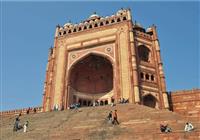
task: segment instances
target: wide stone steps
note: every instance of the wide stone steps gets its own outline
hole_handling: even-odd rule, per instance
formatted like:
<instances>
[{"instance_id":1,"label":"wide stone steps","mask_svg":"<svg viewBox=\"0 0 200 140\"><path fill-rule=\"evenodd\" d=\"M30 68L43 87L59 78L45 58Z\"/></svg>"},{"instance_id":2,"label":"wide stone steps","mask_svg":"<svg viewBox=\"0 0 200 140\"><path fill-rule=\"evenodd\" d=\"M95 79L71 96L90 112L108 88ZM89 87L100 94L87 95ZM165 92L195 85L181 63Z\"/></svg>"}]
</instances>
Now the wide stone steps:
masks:
<instances>
[{"instance_id":1,"label":"wide stone steps","mask_svg":"<svg viewBox=\"0 0 200 140\"><path fill-rule=\"evenodd\" d=\"M182 140L186 139L197 140L199 139L200 126L200 122L193 120L191 121L194 125L196 129L195 131L190 133L186 133L183 131L184 127L186 121L190 121L190 119L181 116L175 113L165 110L158 110L150 108L144 106L129 104L121 104L113 107L109 106L89 107L81 108L78 110L71 110L59 111L36 114L24 115L20 117L22 123L24 123L27 119L30 123L27 134L21 131L13 133L12 131L15 116L2 118L3 122L1 123L2 137L1 135L2 140L55 140L119 140L158 140ZM107 121L106 118L110 110L114 110L117 109L119 118L120 125L114 126ZM166 134L160 133L159 129L160 123L167 123L172 129L173 133Z\"/></svg>"}]
</instances>

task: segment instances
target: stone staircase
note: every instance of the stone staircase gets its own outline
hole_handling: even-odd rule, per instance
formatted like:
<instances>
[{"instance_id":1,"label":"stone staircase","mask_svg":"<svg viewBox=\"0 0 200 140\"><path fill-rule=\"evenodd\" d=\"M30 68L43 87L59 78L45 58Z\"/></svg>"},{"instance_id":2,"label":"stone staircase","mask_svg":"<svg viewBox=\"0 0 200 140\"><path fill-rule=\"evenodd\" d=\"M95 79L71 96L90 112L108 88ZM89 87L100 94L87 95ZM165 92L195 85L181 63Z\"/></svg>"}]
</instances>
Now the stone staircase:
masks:
<instances>
[{"instance_id":1,"label":"stone staircase","mask_svg":"<svg viewBox=\"0 0 200 140\"><path fill-rule=\"evenodd\" d=\"M81 108L78 110L70 110L51 112L23 115L21 117L21 123L25 122L27 119L30 123L29 124L28 132L23 134L22 130L15 132L12 131L15 117L14 116L10 117L2 117L1 122L1 135L0 139L3 140L200 140L200 121L195 119L196 120L185 118L173 112L165 110L158 110L143 106L139 105L127 104L117 104L115 107L107 106L89 107ZM119 118L120 125L114 126L107 121L106 118L110 110L114 110L117 109ZM168 134L160 133L159 127L160 123L167 123L171 127L173 132ZM193 132L187 133L183 131L184 127L186 121L191 121L196 129Z\"/></svg>"}]
</instances>

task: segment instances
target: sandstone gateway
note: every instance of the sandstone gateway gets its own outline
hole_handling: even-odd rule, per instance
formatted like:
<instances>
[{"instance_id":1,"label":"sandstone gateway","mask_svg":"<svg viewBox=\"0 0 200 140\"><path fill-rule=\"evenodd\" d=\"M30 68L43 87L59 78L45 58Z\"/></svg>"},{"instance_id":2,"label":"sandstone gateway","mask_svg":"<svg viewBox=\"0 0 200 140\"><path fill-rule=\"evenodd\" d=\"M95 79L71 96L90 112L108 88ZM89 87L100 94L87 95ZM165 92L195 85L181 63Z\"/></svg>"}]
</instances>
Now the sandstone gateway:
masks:
<instances>
[{"instance_id":1,"label":"sandstone gateway","mask_svg":"<svg viewBox=\"0 0 200 140\"><path fill-rule=\"evenodd\" d=\"M54 47L50 49L49 54L46 72L46 78L44 87L43 106L44 111L50 111L56 106L65 109L71 104L79 102L83 106L90 106L96 101L103 105L106 104L110 104L113 100L116 104L121 98L128 99L130 103L137 104L141 104L160 109L168 109L169 107L168 98L166 90L165 77L163 70L163 66L161 58L159 42L155 25L145 29L137 23L133 23L130 9L121 9L114 15L107 17L102 17L94 13L86 20L78 24L67 23L63 26L57 26L56 29L54 41Z\"/></svg>"}]
</instances>

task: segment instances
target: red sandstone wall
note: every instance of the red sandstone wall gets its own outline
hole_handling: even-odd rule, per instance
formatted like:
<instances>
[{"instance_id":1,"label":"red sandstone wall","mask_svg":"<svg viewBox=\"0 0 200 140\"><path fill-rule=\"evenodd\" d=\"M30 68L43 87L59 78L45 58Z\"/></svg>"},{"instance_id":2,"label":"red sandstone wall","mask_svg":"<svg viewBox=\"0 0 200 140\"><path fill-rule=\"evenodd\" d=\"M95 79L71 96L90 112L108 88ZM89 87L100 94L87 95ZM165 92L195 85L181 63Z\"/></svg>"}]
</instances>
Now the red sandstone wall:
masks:
<instances>
[{"instance_id":1,"label":"red sandstone wall","mask_svg":"<svg viewBox=\"0 0 200 140\"><path fill-rule=\"evenodd\" d=\"M171 92L170 97L171 95L171 107L173 111L183 115L187 117L198 118L200 118L200 89L193 89L191 90L187 90L175 91Z\"/></svg>"},{"instance_id":2,"label":"red sandstone wall","mask_svg":"<svg viewBox=\"0 0 200 140\"><path fill-rule=\"evenodd\" d=\"M36 109L36 113L42 112L42 107L32 107L30 108L25 108L21 109L11 110L0 112L0 115L3 116L18 115L21 113L22 114L26 114L28 109L29 109L29 113L34 113L34 108Z\"/></svg>"}]
</instances>

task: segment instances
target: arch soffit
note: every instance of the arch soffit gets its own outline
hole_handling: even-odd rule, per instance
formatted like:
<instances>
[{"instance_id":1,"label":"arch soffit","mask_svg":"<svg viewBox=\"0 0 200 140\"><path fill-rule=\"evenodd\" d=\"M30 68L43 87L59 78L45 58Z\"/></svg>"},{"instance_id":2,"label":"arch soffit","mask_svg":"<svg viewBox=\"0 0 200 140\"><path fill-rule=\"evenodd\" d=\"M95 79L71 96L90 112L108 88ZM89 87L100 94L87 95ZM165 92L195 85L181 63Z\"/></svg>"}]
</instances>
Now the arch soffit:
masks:
<instances>
[{"instance_id":1,"label":"arch soffit","mask_svg":"<svg viewBox=\"0 0 200 140\"><path fill-rule=\"evenodd\" d=\"M151 93L147 93L142 96L143 99L148 96L152 96L157 102L158 100L156 96L157 95L155 95Z\"/></svg>"},{"instance_id":2,"label":"arch soffit","mask_svg":"<svg viewBox=\"0 0 200 140\"><path fill-rule=\"evenodd\" d=\"M113 57L112 57L109 55L108 54L97 51L90 51L92 52L87 52L79 57L79 58L70 64L68 68L68 71L70 71L72 67L76 64L81 60L82 60L88 56L91 55L95 55L103 57L109 60L109 62L113 65L114 64L114 60Z\"/></svg>"},{"instance_id":3,"label":"arch soffit","mask_svg":"<svg viewBox=\"0 0 200 140\"><path fill-rule=\"evenodd\" d=\"M152 50L151 46L140 42L136 45L139 46L137 47L144 46L149 49L150 53Z\"/></svg>"}]
</instances>

